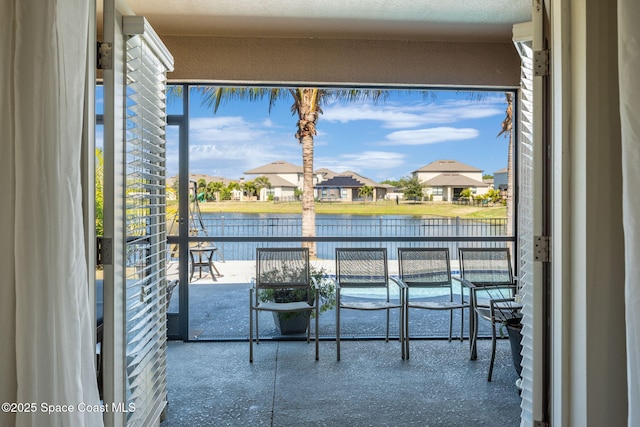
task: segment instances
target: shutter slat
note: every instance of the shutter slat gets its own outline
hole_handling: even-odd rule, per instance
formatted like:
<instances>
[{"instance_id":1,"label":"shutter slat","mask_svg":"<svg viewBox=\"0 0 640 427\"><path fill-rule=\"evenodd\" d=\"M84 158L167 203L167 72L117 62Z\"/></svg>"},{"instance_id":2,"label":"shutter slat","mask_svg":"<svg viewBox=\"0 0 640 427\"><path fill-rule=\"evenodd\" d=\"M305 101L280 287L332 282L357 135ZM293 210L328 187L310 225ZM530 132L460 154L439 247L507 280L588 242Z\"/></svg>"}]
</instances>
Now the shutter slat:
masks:
<instances>
[{"instance_id":1,"label":"shutter slat","mask_svg":"<svg viewBox=\"0 0 640 427\"><path fill-rule=\"evenodd\" d=\"M534 165L533 148L533 98L532 94L533 82L533 54L529 42L517 42L522 61L521 74L521 101L519 105L520 119L520 131L518 137L518 174L519 182L518 193L519 197L518 214L518 246L520 251L519 284L523 302L522 359L521 426L533 426L533 348L534 338L532 334L533 317L534 313L532 309L534 301L532 289L533 283L533 256L532 251L534 230L533 169Z\"/></svg>"},{"instance_id":2,"label":"shutter slat","mask_svg":"<svg viewBox=\"0 0 640 427\"><path fill-rule=\"evenodd\" d=\"M125 305L127 346L127 404L135 404L136 410L128 414L127 425L147 425L156 424L160 413L166 404L166 204L166 169L165 129L166 125L165 90L165 67L154 54L154 49L142 35L134 35L127 40L126 160L126 174L127 247L126 254L127 284Z\"/></svg>"}]
</instances>

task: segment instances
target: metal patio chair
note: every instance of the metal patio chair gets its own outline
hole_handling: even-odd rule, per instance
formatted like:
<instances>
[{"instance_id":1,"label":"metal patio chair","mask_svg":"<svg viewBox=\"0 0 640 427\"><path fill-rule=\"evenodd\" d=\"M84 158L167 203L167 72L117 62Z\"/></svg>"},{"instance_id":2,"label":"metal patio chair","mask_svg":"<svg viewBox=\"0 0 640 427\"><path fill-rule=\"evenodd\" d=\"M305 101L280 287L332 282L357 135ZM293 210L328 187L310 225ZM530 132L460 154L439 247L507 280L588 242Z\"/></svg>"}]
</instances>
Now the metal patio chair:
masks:
<instances>
[{"instance_id":1,"label":"metal patio chair","mask_svg":"<svg viewBox=\"0 0 640 427\"><path fill-rule=\"evenodd\" d=\"M319 290L314 278L310 276L309 257L308 248L258 248L256 254L256 277L252 279L249 301L250 315L249 328L250 362L253 362L253 336L254 316L255 314L255 327L256 343L259 343L259 332L258 317L259 312L264 311L290 315L297 312L315 313L315 360L319 359L318 323L319 313ZM310 324L307 320L307 342L310 342Z\"/></svg>"},{"instance_id":2,"label":"metal patio chair","mask_svg":"<svg viewBox=\"0 0 640 427\"><path fill-rule=\"evenodd\" d=\"M510 253L509 248L459 248L460 272L460 282L469 289L469 301L471 309L470 318L470 338L471 359L477 358L476 347L478 332L478 321L479 317L491 322L492 340L492 351L487 381L491 381L496 349L496 326L509 321L519 319L522 305L516 301L517 285L512 273Z\"/></svg>"},{"instance_id":3,"label":"metal patio chair","mask_svg":"<svg viewBox=\"0 0 640 427\"><path fill-rule=\"evenodd\" d=\"M404 286L398 281L393 280L399 288L398 301L390 301L387 251L383 248L337 248L336 253L336 338L337 360L340 361L340 334L341 322L340 315L341 311L346 309L367 311L374 310L386 310L386 341L389 342L390 309L399 309L399 336L401 347L402 359L405 359L404 332L403 320L404 316ZM346 289L356 290L382 290L385 298L381 299L347 296L343 299L342 291Z\"/></svg>"},{"instance_id":4,"label":"metal patio chair","mask_svg":"<svg viewBox=\"0 0 640 427\"><path fill-rule=\"evenodd\" d=\"M459 300L455 301L451 277L449 248L398 248L399 277L405 287L405 322L404 329L406 353L407 360L409 356L409 341L410 337L409 328L409 316L411 309L419 309L449 311L449 342L452 338L453 318L453 312L459 309L461 314L460 335L460 340L463 340L464 309L469 307L469 303L464 301L462 297L462 286ZM427 297L420 295L419 289L426 290L437 290L439 295ZM411 294L414 289L416 293Z\"/></svg>"}]
</instances>

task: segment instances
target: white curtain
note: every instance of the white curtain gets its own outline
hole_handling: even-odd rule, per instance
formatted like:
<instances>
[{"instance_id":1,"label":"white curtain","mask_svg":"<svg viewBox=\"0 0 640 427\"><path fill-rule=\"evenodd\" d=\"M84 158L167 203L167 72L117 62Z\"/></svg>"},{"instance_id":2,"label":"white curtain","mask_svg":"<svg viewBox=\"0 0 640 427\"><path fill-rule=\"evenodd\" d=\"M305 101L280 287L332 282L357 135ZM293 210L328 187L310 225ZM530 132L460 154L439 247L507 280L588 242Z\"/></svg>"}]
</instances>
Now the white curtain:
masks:
<instances>
[{"instance_id":1,"label":"white curtain","mask_svg":"<svg viewBox=\"0 0 640 427\"><path fill-rule=\"evenodd\" d=\"M626 282L625 287L627 339L628 419L628 426L640 426L640 283L638 279L640 275L640 198L637 193L640 188L640 25L640 3L636 0L618 0L618 25L620 105L623 167L623 215L625 239L625 266Z\"/></svg>"},{"instance_id":2,"label":"white curtain","mask_svg":"<svg viewBox=\"0 0 640 427\"><path fill-rule=\"evenodd\" d=\"M89 9L86 0L3 0L0 9L0 43L2 54L0 65L0 124L2 143L0 155L0 179L2 194L0 205L0 234L2 252L0 259L0 401L34 405L16 407L17 413L0 412L0 426L102 426L102 413L82 411L84 405L99 405L94 363L95 349L90 335L96 323L90 316L82 218L80 160ZM42 405L71 405L55 408L53 413L46 414Z\"/></svg>"}]
</instances>

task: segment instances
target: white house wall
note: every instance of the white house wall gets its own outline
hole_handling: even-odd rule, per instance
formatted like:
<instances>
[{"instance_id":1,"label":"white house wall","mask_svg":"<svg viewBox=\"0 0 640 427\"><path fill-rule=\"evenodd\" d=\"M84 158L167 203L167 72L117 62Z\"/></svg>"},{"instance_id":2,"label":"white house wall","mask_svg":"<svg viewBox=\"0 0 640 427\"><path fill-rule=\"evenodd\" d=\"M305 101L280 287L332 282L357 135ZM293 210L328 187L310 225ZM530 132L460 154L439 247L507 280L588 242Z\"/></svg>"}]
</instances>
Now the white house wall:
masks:
<instances>
[{"instance_id":1,"label":"white house wall","mask_svg":"<svg viewBox=\"0 0 640 427\"><path fill-rule=\"evenodd\" d=\"M300 187L302 186L302 174L295 173L293 174L277 174L278 176L287 181L292 183L292 184L297 186Z\"/></svg>"}]
</instances>

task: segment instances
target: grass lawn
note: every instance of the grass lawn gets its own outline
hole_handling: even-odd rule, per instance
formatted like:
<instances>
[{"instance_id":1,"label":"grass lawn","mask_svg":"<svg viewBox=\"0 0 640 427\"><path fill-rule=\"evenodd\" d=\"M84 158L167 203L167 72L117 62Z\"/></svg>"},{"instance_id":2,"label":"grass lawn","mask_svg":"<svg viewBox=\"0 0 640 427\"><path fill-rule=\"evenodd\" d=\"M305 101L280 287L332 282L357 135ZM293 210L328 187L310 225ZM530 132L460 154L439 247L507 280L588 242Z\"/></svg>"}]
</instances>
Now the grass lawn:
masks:
<instances>
[{"instance_id":1,"label":"grass lawn","mask_svg":"<svg viewBox=\"0 0 640 427\"><path fill-rule=\"evenodd\" d=\"M403 202L397 204L393 201L382 201L378 202L355 202L315 203L316 214L380 215L401 215L473 218L506 218L506 206L495 206L487 207L454 205L447 202L425 202L421 203ZM200 203L200 210L204 213L271 213L275 214L282 213L301 213L301 202L287 202L279 203L255 201L249 202L224 201L222 202L210 202ZM177 201L169 202L168 210L170 214L177 209Z\"/></svg>"}]
</instances>

